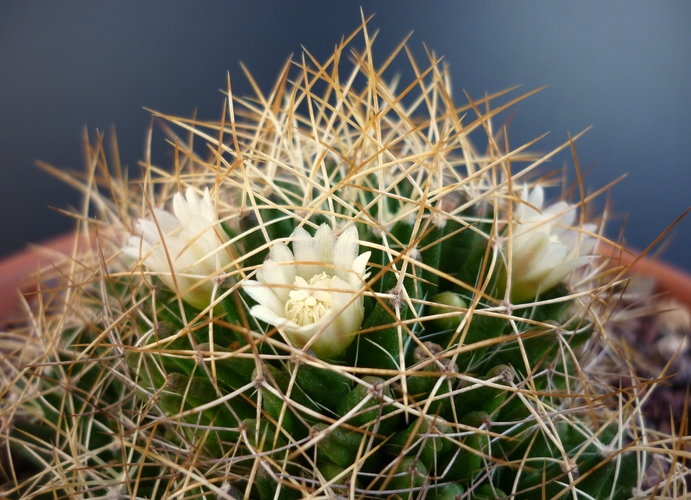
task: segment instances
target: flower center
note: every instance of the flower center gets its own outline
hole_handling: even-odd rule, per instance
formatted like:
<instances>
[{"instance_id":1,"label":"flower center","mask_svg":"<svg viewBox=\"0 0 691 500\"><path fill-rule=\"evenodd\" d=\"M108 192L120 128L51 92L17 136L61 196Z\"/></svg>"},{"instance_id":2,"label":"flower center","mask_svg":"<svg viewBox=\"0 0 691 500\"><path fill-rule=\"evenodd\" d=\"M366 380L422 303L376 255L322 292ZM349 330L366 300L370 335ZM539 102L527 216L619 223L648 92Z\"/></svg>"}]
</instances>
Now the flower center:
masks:
<instances>
[{"instance_id":1,"label":"flower center","mask_svg":"<svg viewBox=\"0 0 691 500\"><path fill-rule=\"evenodd\" d=\"M289 299L285 305L285 309L286 317L300 326L312 324L318 321L331 309L332 303L331 293L327 290L329 289L333 278L325 273L321 273L313 276L308 282L303 277L297 276L294 281L294 288L289 294Z\"/></svg>"}]
</instances>

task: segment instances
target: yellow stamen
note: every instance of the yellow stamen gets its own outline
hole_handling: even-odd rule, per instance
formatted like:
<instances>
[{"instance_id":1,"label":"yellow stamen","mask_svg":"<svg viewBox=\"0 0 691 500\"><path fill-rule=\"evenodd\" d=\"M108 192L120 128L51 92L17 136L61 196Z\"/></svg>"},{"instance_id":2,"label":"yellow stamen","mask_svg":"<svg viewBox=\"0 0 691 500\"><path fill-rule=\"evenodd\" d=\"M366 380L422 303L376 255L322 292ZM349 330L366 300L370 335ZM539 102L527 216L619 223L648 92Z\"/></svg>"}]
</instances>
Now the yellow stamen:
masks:
<instances>
[{"instance_id":1,"label":"yellow stamen","mask_svg":"<svg viewBox=\"0 0 691 500\"><path fill-rule=\"evenodd\" d=\"M321 273L310 278L309 282L298 275L293 282L295 287L289 294L290 299L285 303L285 309L286 317L300 326L312 324L318 321L331 309L332 304L331 293L327 290L329 289L333 278L325 273Z\"/></svg>"}]
</instances>

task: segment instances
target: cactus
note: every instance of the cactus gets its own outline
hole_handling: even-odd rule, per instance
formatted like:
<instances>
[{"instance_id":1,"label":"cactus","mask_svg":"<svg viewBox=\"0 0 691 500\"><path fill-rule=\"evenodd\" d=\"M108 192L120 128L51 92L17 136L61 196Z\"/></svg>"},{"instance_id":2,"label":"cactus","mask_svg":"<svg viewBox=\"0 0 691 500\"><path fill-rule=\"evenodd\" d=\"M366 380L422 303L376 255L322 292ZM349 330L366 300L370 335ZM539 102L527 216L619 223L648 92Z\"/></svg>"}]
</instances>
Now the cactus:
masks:
<instances>
[{"instance_id":1,"label":"cactus","mask_svg":"<svg viewBox=\"0 0 691 500\"><path fill-rule=\"evenodd\" d=\"M23 355L8 356L3 403L4 438L15 462L28 460L26 469L6 468L7 497L208 498L433 498L627 498L681 485L671 474L663 485L645 485L651 455L669 456L644 433L636 394L618 392L579 367L604 339L599 336L611 285L591 252L599 230L575 217L580 203L545 204L542 181L526 181L545 160L574 143L571 139L548 155L531 154L523 147L511 150L490 123L495 115L529 94L492 107L507 94L502 92L458 108L451 98L447 71L432 54L427 70L413 64L417 77L405 86L384 78L388 63L376 67L366 24L362 25L365 51L353 50L346 39L326 63L298 61L285 67L271 93L237 99L228 87L228 112L219 123L159 116L190 135L187 143L176 134L176 173L146 163L143 179L130 182L110 171L99 140L87 150L94 169L86 187L100 212L83 214L82 223L100 243L82 254L56 287L42 294ZM476 129L487 133L487 151L480 154L468 138ZM205 159L192 139L206 141L211 154ZM91 179L109 185L110 199L96 190ZM352 66L343 62L350 50Z\"/></svg>"}]
</instances>

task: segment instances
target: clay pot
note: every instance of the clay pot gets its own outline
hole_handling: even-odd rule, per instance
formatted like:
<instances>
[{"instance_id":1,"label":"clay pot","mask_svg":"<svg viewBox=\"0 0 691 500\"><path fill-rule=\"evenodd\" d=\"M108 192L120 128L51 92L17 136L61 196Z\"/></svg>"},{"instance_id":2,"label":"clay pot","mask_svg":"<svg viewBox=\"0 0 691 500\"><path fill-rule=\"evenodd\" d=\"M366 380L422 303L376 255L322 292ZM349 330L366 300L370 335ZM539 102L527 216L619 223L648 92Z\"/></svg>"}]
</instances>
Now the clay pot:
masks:
<instances>
[{"instance_id":1,"label":"clay pot","mask_svg":"<svg viewBox=\"0 0 691 500\"><path fill-rule=\"evenodd\" d=\"M621 266L627 267L626 275L635 275L648 276L654 279L658 290L669 297L691 309L691 274L674 266L667 264L656 259L645 257L638 258L638 253L623 252L608 245L599 245L596 251L600 254L611 259L610 263L611 267Z\"/></svg>"},{"instance_id":2,"label":"clay pot","mask_svg":"<svg viewBox=\"0 0 691 500\"><path fill-rule=\"evenodd\" d=\"M643 403L642 410L648 429L667 435L671 433L678 434L691 425L691 420L687 411L690 402L689 389L691 385L691 284L691 276L678 268L651 258L638 258L634 254L622 252L610 246L601 245L597 252L610 259L612 270L625 270L624 276L635 278L641 277L653 279L632 280L617 304L617 309L605 327L608 337L627 355L628 363L624 366L617 362L602 370L612 375L611 385L618 390L636 387L639 392L642 382L660 379L653 391L644 397L646 390L637 393ZM657 470L667 471L667 465L661 464ZM630 369L636 374L632 379Z\"/></svg>"},{"instance_id":3,"label":"clay pot","mask_svg":"<svg viewBox=\"0 0 691 500\"><path fill-rule=\"evenodd\" d=\"M77 236L72 233L59 236L49 240L40 245L32 245L25 249L0 260L0 323L3 324L22 316L23 302L21 294L30 294L36 290L36 285L31 276L44 266L62 261L69 255L73 253Z\"/></svg>"}]
</instances>

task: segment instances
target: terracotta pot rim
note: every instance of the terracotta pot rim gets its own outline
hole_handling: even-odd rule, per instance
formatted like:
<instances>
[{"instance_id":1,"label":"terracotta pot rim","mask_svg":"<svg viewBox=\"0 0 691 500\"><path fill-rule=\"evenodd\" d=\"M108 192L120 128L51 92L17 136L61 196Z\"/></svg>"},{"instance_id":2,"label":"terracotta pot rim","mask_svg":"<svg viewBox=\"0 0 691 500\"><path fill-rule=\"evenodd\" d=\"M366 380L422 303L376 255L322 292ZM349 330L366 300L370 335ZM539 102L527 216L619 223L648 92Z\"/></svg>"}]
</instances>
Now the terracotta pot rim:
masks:
<instances>
[{"instance_id":1,"label":"terracotta pot rim","mask_svg":"<svg viewBox=\"0 0 691 500\"><path fill-rule=\"evenodd\" d=\"M691 309L691 274L682 269L654 258L643 256L631 249L623 250L615 246L602 243L596 249L596 253L610 260L610 267L616 267L621 266L625 275L633 274L647 276L654 278L658 288L679 302Z\"/></svg>"},{"instance_id":2,"label":"terracotta pot rim","mask_svg":"<svg viewBox=\"0 0 691 500\"><path fill-rule=\"evenodd\" d=\"M28 293L35 290L35 283L29 278L32 274L38 272L43 266L63 260L73 253L77 246L84 244L84 240L76 233L72 232L49 239L39 244L31 244L23 250L18 251L0 260L0 278L1 282L0 289L0 323L17 318L20 313L22 303L21 294Z\"/></svg>"}]
</instances>

